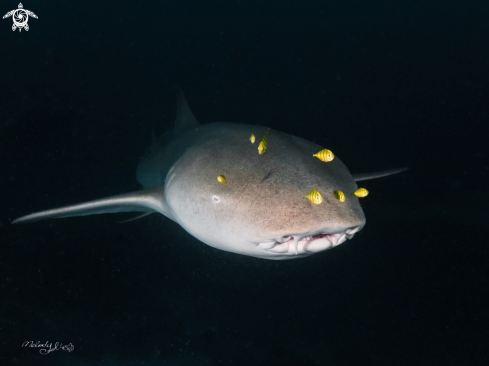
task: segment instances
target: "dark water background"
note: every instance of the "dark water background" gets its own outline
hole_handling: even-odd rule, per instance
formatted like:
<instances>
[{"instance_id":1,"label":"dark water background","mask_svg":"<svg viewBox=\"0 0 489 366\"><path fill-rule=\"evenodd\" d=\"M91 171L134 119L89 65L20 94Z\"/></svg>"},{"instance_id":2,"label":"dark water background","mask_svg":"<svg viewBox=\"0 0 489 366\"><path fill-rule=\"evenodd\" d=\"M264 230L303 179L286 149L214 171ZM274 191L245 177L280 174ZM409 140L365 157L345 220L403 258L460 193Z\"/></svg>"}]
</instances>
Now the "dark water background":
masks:
<instances>
[{"instance_id":1,"label":"dark water background","mask_svg":"<svg viewBox=\"0 0 489 366\"><path fill-rule=\"evenodd\" d=\"M485 1L422 0L336 1L32 1L22 3L40 18L29 20L30 31L11 32L12 18L0 21L0 365L281 365L488 365L488 319L489 169L488 152L489 4ZM230 121L263 125L312 140L331 149L355 173L410 166L406 173L362 184L372 193L362 201L368 224L350 243L305 259L275 262L226 253L204 245L168 219L156 214L125 225L115 223L128 215L102 215L11 226L10 220L31 212L140 189L135 179L136 164L150 143L152 130L159 134L172 127L176 106L175 84L182 85L193 112L201 122ZM73 352L58 350L42 357L35 348L22 348L23 341L73 343ZM1 15L17 7L17 2L1 0Z\"/></svg>"}]
</instances>

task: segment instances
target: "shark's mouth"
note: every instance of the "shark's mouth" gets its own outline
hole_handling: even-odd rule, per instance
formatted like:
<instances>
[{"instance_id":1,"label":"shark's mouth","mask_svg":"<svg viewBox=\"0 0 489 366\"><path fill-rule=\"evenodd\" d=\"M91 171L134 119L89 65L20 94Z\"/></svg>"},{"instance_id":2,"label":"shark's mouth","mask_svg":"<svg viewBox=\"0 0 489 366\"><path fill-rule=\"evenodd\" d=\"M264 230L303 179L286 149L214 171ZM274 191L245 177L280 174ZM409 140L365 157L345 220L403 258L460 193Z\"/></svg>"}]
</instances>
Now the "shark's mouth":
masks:
<instances>
[{"instance_id":1,"label":"shark's mouth","mask_svg":"<svg viewBox=\"0 0 489 366\"><path fill-rule=\"evenodd\" d=\"M343 232L337 233L321 233L307 236L293 235L284 236L280 241L274 240L267 242L260 243L258 247L263 250L271 253L295 255L306 254L312 254L335 247L343 243L348 239L353 238L354 234L360 230L361 226L350 228Z\"/></svg>"}]
</instances>

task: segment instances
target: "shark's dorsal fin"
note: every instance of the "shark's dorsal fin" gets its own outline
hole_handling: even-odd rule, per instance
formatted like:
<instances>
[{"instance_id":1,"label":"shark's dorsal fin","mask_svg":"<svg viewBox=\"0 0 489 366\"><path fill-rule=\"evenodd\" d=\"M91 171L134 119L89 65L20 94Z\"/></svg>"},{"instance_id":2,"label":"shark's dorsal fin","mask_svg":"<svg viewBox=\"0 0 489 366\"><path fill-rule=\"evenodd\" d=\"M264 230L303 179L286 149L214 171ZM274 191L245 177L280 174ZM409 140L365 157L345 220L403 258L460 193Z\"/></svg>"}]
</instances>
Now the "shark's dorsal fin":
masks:
<instances>
[{"instance_id":1,"label":"shark's dorsal fin","mask_svg":"<svg viewBox=\"0 0 489 366\"><path fill-rule=\"evenodd\" d=\"M372 179L379 178L399 173L404 171L408 169L410 169L406 167L402 167L404 168L400 168L382 171L378 172L368 173L353 174L353 179L358 182L359 181L367 180Z\"/></svg>"},{"instance_id":2,"label":"shark's dorsal fin","mask_svg":"<svg viewBox=\"0 0 489 366\"><path fill-rule=\"evenodd\" d=\"M200 125L190 109L187 102L182 90L180 89L178 90L177 115L173 131L174 136L179 134L189 129L198 127Z\"/></svg>"},{"instance_id":3,"label":"shark's dorsal fin","mask_svg":"<svg viewBox=\"0 0 489 366\"><path fill-rule=\"evenodd\" d=\"M145 190L114 196L63 207L39 212L24 216L13 221L12 224L28 223L51 218L64 218L74 216L82 216L96 214L128 212L144 212L146 213L159 212L170 218L172 215L164 206L164 201L163 188Z\"/></svg>"}]
</instances>

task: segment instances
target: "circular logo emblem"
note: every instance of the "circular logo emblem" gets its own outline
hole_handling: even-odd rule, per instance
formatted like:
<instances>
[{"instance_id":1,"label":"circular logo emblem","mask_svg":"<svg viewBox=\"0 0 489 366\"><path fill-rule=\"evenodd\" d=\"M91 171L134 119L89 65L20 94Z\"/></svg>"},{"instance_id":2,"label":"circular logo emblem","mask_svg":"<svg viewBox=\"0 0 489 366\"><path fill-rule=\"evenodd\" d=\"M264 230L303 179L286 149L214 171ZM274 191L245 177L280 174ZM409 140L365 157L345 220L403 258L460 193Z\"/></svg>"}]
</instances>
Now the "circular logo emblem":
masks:
<instances>
[{"instance_id":1,"label":"circular logo emblem","mask_svg":"<svg viewBox=\"0 0 489 366\"><path fill-rule=\"evenodd\" d=\"M27 12L23 9L16 9L13 15L13 21L15 25L19 28L21 28L25 26L27 24L28 20L28 16Z\"/></svg>"}]
</instances>

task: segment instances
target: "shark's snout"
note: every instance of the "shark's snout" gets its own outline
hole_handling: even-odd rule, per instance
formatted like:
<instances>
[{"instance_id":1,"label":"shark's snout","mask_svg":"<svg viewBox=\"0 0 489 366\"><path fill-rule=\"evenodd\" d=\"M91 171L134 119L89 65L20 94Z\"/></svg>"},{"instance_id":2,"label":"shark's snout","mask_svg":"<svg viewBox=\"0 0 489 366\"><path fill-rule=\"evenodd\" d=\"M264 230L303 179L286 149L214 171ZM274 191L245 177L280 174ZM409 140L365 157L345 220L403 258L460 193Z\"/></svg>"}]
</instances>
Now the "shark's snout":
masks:
<instances>
[{"instance_id":1,"label":"shark's snout","mask_svg":"<svg viewBox=\"0 0 489 366\"><path fill-rule=\"evenodd\" d=\"M258 247L266 252L291 256L304 255L312 254L335 247L343 243L348 239L353 238L354 234L362 229L363 225L358 225L339 231L341 232L330 233L326 230L313 234L309 233L285 235L278 239L272 239L269 241L260 243Z\"/></svg>"}]
</instances>

